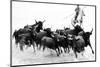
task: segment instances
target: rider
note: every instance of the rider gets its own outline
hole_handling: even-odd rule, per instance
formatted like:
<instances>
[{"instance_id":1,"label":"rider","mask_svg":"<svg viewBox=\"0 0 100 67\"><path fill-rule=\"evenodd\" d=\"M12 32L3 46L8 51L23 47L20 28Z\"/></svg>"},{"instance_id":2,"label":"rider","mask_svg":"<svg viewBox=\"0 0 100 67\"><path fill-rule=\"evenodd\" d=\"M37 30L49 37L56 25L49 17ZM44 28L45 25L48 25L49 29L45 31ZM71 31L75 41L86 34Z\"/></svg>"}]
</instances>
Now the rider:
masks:
<instances>
[{"instance_id":1,"label":"rider","mask_svg":"<svg viewBox=\"0 0 100 67\"><path fill-rule=\"evenodd\" d=\"M75 20L77 20L78 14L79 16L80 8L78 4L76 10L75 8L76 15L75 16Z\"/></svg>"},{"instance_id":2,"label":"rider","mask_svg":"<svg viewBox=\"0 0 100 67\"><path fill-rule=\"evenodd\" d=\"M79 25L80 27L83 21L83 16L85 16L84 12L82 12L84 11L80 9L79 5L77 5L77 8L75 10L75 16L72 22L72 25L75 27L77 24L78 23Z\"/></svg>"}]
</instances>

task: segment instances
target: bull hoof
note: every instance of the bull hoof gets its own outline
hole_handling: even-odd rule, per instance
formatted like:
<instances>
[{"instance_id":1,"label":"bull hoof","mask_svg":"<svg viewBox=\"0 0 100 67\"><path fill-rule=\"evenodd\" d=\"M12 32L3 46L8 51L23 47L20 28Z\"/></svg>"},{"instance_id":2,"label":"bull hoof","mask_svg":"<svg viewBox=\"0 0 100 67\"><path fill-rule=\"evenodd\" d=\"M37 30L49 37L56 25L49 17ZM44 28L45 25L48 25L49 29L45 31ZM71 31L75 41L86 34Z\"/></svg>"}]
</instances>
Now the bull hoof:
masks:
<instances>
[{"instance_id":1,"label":"bull hoof","mask_svg":"<svg viewBox=\"0 0 100 67\"><path fill-rule=\"evenodd\" d=\"M59 54L56 55L59 56Z\"/></svg>"},{"instance_id":2,"label":"bull hoof","mask_svg":"<svg viewBox=\"0 0 100 67\"><path fill-rule=\"evenodd\" d=\"M75 54L76 59L77 57L77 55Z\"/></svg>"}]
</instances>

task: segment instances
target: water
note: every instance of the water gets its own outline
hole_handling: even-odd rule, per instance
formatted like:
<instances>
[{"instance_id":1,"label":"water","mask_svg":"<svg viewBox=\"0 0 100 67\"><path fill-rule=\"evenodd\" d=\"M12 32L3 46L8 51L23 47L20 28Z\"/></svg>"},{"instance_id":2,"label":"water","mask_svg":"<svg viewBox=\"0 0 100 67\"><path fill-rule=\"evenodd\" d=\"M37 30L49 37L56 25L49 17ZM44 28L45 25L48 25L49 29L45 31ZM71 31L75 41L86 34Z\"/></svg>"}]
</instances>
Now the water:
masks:
<instances>
[{"instance_id":1,"label":"water","mask_svg":"<svg viewBox=\"0 0 100 67\"><path fill-rule=\"evenodd\" d=\"M75 55L71 49L70 53L63 53L59 56L57 56L55 51L52 51L52 52L48 49L47 48L44 52L41 50L42 51L38 50L35 52L34 51L32 48L33 47L26 48L28 49L24 48L24 51L19 51L21 50L17 47L16 46L13 40L12 49L12 65L20 65L35 64L39 64L50 63L54 63L67 62L71 62L82 61L86 61L95 60L95 54L94 56L91 52L91 50L88 46L84 52L84 54L82 57L82 53L80 53L78 54L78 58L75 58Z\"/></svg>"}]
</instances>

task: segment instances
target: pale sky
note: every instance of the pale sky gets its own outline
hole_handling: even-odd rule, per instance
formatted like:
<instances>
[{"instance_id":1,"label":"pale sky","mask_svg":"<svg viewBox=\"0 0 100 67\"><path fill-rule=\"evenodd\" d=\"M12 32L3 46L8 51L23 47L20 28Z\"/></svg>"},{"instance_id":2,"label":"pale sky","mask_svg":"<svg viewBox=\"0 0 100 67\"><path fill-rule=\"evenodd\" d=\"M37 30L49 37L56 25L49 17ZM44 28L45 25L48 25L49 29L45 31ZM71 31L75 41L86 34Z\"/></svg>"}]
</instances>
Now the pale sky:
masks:
<instances>
[{"instance_id":1,"label":"pale sky","mask_svg":"<svg viewBox=\"0 0 100 67\"><path fill-rule=\"evenodd\" d=\"M35 23L35 20L39 21L39 20L41 21L46 20L43 25L44 28L50 27L52 30L59 29L63 29L64 27L68 27L72 28L71 21L71 20L74 16L75 15L75 11L74 11L76 7L75 5L67 5L53 4L49 4L37 3L21 2L17 2L13 1L12 4L12 31L13 33L15 29L23 28L23 26L28 25L26 24L31 25ZM84 16L83 21L83 26L85 31L90 31L93 27L93 36L92 34L91 39L94 39L91 41L94 41L95 37L95 9L94 7L86 6L80 6L81 10L82 8L86 16ZM92 43L95 44L95 42Z\"/></svg>"},{"instance_id":2,"label":"pale sky","mask_svg":"<svg viewBox=\"0 0 100 67\"><path fill-rule=\"evenodd\" d=\"M72 26L71 24L71 20L74 16L75 15L75 11L74 11L76 7L75 5L67 5L51 4L35 3L18 2L13 2L12 5L13 6L12 9L12 18L13 16L12 21L13 23L14 21L13 26L14 26L13 29L21 28L22 27L26 25L27 24L29 24L30 25L35 23L35 18L38 22L38 20L44 21L42 20L46 20L44 24L44 28L51 27L53 28L51 29L58 29L56 28L60 29L61 27L61 29L65 27L63 26L67 27L71 27ZM87 6L88 7L84 6L80 6L81 10L82 8L84 12L86 16L85 16L83 20L84 20L84 22L83 26L88 27L88 24L90 28L93 27L94 23L95 25L95 11L94 13L95 9L94 11L95 8Z\"/></svg>"}]
</instances>

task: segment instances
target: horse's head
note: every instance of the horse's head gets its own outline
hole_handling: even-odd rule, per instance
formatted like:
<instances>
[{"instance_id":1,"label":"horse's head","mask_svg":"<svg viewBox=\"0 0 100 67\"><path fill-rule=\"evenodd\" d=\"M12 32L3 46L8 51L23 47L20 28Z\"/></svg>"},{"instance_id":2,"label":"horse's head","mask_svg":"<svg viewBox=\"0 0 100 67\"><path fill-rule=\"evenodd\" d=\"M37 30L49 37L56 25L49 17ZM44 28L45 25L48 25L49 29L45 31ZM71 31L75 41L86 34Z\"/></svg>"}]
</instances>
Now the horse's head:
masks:
<instances>
[{"instance_id":1,"label":"horse's head","mask_svg":"<svg viewBox=\"0 0 100 67\"><path fill-rule=\"evenodd\" d=\"M75 32L76 30L79 34L80 31L84 31L83 30L78 24L76 27L75 25Z\"/></svg>"}]
</instances>

